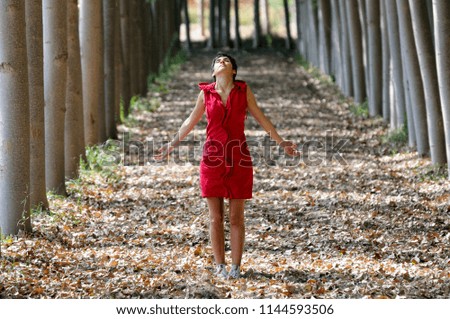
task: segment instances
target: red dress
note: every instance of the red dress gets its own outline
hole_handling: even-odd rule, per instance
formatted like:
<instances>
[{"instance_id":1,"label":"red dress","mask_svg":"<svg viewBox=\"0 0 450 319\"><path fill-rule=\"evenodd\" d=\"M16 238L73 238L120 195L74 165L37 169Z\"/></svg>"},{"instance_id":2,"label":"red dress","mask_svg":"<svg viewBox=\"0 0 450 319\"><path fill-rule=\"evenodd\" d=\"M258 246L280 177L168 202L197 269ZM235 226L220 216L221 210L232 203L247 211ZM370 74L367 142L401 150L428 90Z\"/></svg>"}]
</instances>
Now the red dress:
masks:
<instances>
[{"instance_id":1,"label":"red dress","mask_svg":"<svg viewBox=\"0 0 450 319\"><path fill-rule=\"evenodd\" d=\"M204 93L204 99L207 122L206 139L203 149L202 159L200 165L200 182L202 197L221 197L233 199L248 199L252 197L253 175L253 167L244 132L244 124L247 112L247 84L242 81L235 81L234 86L229 95L225 106L215 88L215 83L200 83L199 87Z\"/></svg>"}]
</instances>

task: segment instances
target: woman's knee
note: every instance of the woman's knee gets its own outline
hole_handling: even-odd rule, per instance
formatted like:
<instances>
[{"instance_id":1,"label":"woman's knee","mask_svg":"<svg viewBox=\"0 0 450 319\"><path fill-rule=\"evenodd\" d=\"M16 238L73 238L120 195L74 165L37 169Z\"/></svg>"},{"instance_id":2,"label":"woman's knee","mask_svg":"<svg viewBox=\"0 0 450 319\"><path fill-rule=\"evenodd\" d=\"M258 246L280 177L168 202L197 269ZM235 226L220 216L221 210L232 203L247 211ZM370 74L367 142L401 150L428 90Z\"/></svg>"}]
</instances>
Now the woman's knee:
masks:
<instances>
[{"instance_id":1,"label":"woman's knee","mask_svg":"<svg viewBox=\"0 0 450 319\"><path fill-rule=\"evenodd\" d=\"M231 211L230 214L230 224L233 226L240 226L244 225L244 215L243 211Z\"/></svg>"},{"instance_id":2,"label":"woman's knee","mask_svg":"<svg viewBox=\"0 0 450 319\"><path fill-rule=\"evenodd\" d=\"M224 221L224 217L223 214L219 213L214 213L216 214L210 214L210 223L211 225L215 225L220 226L218 225L223 225Z\"/></svg>"}]
</instances>

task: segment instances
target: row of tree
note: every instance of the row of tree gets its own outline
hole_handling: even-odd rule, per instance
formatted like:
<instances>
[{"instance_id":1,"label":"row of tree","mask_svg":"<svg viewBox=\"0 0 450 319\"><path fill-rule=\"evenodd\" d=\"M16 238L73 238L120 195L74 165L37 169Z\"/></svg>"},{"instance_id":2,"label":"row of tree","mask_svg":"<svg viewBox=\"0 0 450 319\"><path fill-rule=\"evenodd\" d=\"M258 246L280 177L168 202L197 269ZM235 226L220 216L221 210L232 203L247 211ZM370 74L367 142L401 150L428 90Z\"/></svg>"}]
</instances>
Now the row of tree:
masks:
<instances>
[{"instance_id":1,"label":"row of tree","mask_svg":"<svg viewBox=\"0 0 450 319\"><path fill-rule=\"evenodd\" d=\"M205 16L205 7L208 3L209 11L208 19L209 25L209 37L207 43L208 48L220 48L231 47L239 50L242 46L242 38L240 34L240 11L243 1L235 0L197 0L199 21L202 35L205 35L205 28L204 24ZM253 48L268 46L267 39L272 37L271 32L271 25L269 15L269 0L254 0L253 4L254 28L252 43ZM293 42L290 29L289 0L279 0L283 2L284 14L284 19L286 30L286 48L291 50ZM188 48L191 48L190 35L190 20L188 10L189 1L183 0L184 9L183 19L186 25L187 43Z\"/></svg>"},{"instance_id":2,"label":"row of tree","mask_svg":"<svg viewBox=\"0 0 450 319\"><path fill-rule=\"evenodd\" d=\"M65 195L65 179L77 177L80 160L84 155L86 146L98 144L116 136L116 125L120 120L121 104L123 115L128 115L131 97L146 92L148 74L157 72L165 57L177 47L180 18L179 14L181 2L177 0L66 0L0 0L0 203L0 234L16 234L20 229L31 230L29 210L38 206L48 207L47 191Z\"/></svg>"},{"instance_id":3,"label":"row of tree","mask_svg":"<svg viewBox=\"0 0 450 319\"><path fill-rule=\"evenodd\" d=\"M381 116L390 123L392 129L407 127L409 145L416 148L420 155L431 155L432 162L436 164L445 164L450 158L450 56L450 1L443 0L297 0L298 50L310 62L325 72L334 76L337 83L346 95L353 96L357 103L363 103L367 98L370 115Z\"/></svg>"},{"instance_id":4,"label":"row of tree","mask_svg":"<svg viewBox=\"0 0 450 319\"><path fill-rule=\"evenodd\" d=\"M297 50L307 61L334 77L336 82L345 94L353 97L356 103L364 103L367 99L370 116L383 116L393 130L407 128L409 146L415 147L420 155L430 155L434 164L447 164L450 176L450 65L450 1L446 0L296 0ZM208 47L225 47L233 44L230 38L230 0L209 0L210 10ZM261 8L267 8L267 0L254 0L254 33L253 46L258 47L262 45L261 32ZM240 49L239 20L239 0L234 0L234 47ZM283 0L285 11L286 47L290 48L291 38L288 0ZM188 22L187 9L184 20ZM202 9L204 0L199 2Z\"/></svg>"}]
</instances>

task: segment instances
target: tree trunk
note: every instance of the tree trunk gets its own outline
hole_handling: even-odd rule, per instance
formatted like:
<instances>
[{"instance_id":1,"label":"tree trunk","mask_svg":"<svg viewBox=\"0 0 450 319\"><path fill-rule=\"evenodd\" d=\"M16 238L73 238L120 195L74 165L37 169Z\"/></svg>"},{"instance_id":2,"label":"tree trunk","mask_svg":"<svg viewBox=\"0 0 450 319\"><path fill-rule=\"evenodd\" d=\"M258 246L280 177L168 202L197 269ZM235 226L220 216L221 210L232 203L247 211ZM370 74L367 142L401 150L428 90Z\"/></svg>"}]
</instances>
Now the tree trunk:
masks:
<instances>
[{"instance_id":1,"label":"tree trunk","mask_svg":"<svg viewBox=\"0 0 450 319\"><path fill-rule=\"evenodd\" d=\"M367 63L367 67L369 94L368 98L369 112L371 116L382 115L382 82L383 76L381 72L382 70L382 46L381 39L380 16L380 2L376 1L366 0L367 18L368 27L367 34L367 47L366 49L368 53Z\"/></svg>"},{"instance_id":2,"label":"tree trunk","mask_svg":"<svg viewBox=\"0 0 450 319\"><path fill-rule=\"evenodd\" d=\"M331 42L331 55L332 53L331 60L331 72L335 79L336 84L341 88L343 88L343 83L344 83L343 79L341 59L341 49L340 36L341 24L338 6L339 5L338 0L330 0L332 17Z\"/></svg>"},{"instance_id":3,"label":"tree trunk","mask_svg":"<svg viewBox=\"0 0 450 319\"><path fill-rule=\"evenodd\" d=\"M352 75L354 92L354 96L355 102L359 103L363 103L366 98L366 91L364 69L364 55L362 41L362 34L358 11L357 2L350 2L346 1L346 10L348 25L348 31L349 37L352 67Z\"/></svg>"},{"instance_id":4,"label":"tree trunk","mask_svg":"<svg viewBox=\"0 0 450 319\"><path fill-rule=\"evenodd\" d=\"M256 48L261 47L262 42L261 39L261 34L260 15L259 4L259 0L254 0L254 31L253 44L253 48Z\"/></svg>"},{"instance_id":5,"label":"tree trunk","mask_svg":"<svg viewBox=\"0 0 450 319\"><path fill-rule=\"evenodd\" d=\"M103 59L102 50L102 43L99 42L102 37L102 21L101 17L102 11L102 2L99 0L79 0L80 10L80 17L79 21L82 73L83 99L85 142L88 147L100 143L99 94L104 91L99 89L103 87L102 70Z\"/></svg>"},{"instance_id":6,"label":"tree trunk","mask_svg":"<svg viewBox=\"0 0 450 319\"><path fill-rule=\"evenodd\" d=\"M420 68L421 79L423 83L426 109L426 115L428 127L429 142L430 146L432 163L445 163L445 158L446 160L443 122L440 102L439 97L439 91L436 67L435 52L433 44L431 27L427 10L426 3L419 1L409 1L411 12L413 30Z\"/></svg>"},{"instance_id":7,"label":"tree trunk","mask_svg":"<svg viewBox=\"0 0 450 319\"><path fill-rule=\"evenodd\" d=\"M327 74L332 74L330 65L331 63L331 7L330 0L320 0L318 3L319 7L318 14L319 36L319 56L320 54L319 63L320 69Z\"/></svg>"},{"instance_id":8,"label":"tree trunk","mask_svg":"<svg viewBox=\"0 0 450 319\"><path fill-rule=\"evenodd\" d=\"M69 0L67 3L67 37L68 59L66 97L65 132L65 175L69 178L76 178L79 172L80 158L84 157L85 148L84 131L83 103L82 90L82 79L79 34L79 18L77 0Z\"/></svg>"},{"instance_id":9,"label":"tree trunk","mask_svg":"<svg viewBox=\"0 0 450 319\"><path fill-rule=\"evenodd\" d=\"M205 34L205 16L204 11L205 13L204 6L205 8L204 1L206 0L200 0L199 3L198 11L199 19L201 34L204 38ZM189 0L185 0L187 1Z\"/></svg>"},{"instance_id":10,"label":"tree trunk","mask_svg":"<svg viewBox=\"0 0 450 319\"><path fill-rule=\"evenodd\" d=\"M343 79L342 88L343 91L346 96L353 96L352 66L351 59L350 50L349 35L346 10L345 11L346 4L346 0L339 0L338 8L341 22L340 35L341 62L342 68L342 75Z\"/></svg>"},{"instance_id":11,"label":"tree trunk","mask_svg":"<svg viewBox=\"0 0 450 319\"><path fill-rule=\"evenodd\" d=\"M369 79L368 64L369 63L368 40L369 36L368 31L369 26L368 25L368 16L373 13L369 12L367 7L371 5L366 3L369 2L376 6L379 5L379 0L358 0L358 12L360 22L362 39L363 61L364 68L366 96L368 96L370 83Z\"/></svg>"},{"instance_id":12,"label":"tree trunk","mask_svg":"<svg viewBox=\"0 0 450 319\"><path fill-rule=\"evenodd\" d=\"M234 0L234 23L235 25L234 30L235 28L234 43L235 49L239 50L241 45L241 40L240 33L239 28L240 30L239 13L239 2L238 0Z\"/></svg>"},{"instance_id":13,"label":"tree trunk","mask_svg":"<svg viewBox=\"0 0 450 319\"><path fill-rule=\"evenodd\" d=\"M115 90L116 92L115 83L116 85L115 75L116 71L115 66L115 41L116 37L115 35L116 31L115 27L116 25L115 20L116 12L115 14L116 5L115 0L103 0L103 19L104 41L104 84L105 114L106 134L107 138L113 138L116 136L115 113Z\"/></svg>"},{"instance_id":14,"label":"tree trunk","mask_svg":"<svg viewBox=\"0 0 450 319\"><path fill-rule=\"evenodd\" d=\"M115 111L115 123L121 123L121 119L120 115L121 111L121 84L122 86L121 77L121 71L122 67L121 62L121 39L120 16L120 0L115 0L116 9L115 10L115 49L114 47L115 52L114 56L115 62L114 61L115 69L115 94L114 92L115 97L114 101L115 105L114 107ZM115 136L112 138L117 139L117 130L115 126Z\"/></svg>"},{"instance_id":15,"label":"tree trunk","mask_svg":"<svg viewBox=\"0 0 450 319\"><path fill-rule=\"evenodd\" d=\"M31 208L40 207L47 210L49 206L46 193L45 172L45 153L44 94L43 71L43 41L42 0L25 1L27 19L26 28L28 63L29 93L30 107L30 202Z\"/></svg>"},{"instance_id":16,"label":"tree trunk","mask_svg":"<svg viewBox=\"0 0 450 319\"><path fill-rule=\"evenodd\" d=\"M216 18L215 16L216 0L210 0L210 4L209 21L209 36L208 47L211 48L215 48L216 46Z\"/></svg>"},{"instance_id":17,"label":"tree trunk","mask_svg":"<svg viewBox=\"0 0 450 319\"><path fill-rule=\"evenodd\" d=\"M292 46L292 38L290 28L290 20L289 11L288 0L283 0L284 8L285 19L286 37L286 48L287 50L291 50Z\"/></svg>"},{"instance_id":18,"label":"tree trunk","mask_svg":"<svg viewBox=\"0 0 450 319\"><path fill-rule=\"evenodd\" d=\"M428 153L429 149L425 102L423 85L421 75L414 38L411 22L411 17L409 7L408 0L397 0L397 9L399 18L400 34L402 34L400 39L403 53L404 68L406 72L409 88L409 96L411 103L409 107L410 109L410 115L407 122L412 124L408 126L408 132L412 132L414 130L416 138L417 150L420 155L424 155Z\"/></svg>"},{"instance_id":19,"label":"tree trunk","mask_svg":"<svg viewBox=\"0 0 450 319\"><path fill-rule=\"evenodd\" d=\"M303 13L305 5L305 0L296 0L296 8L297 40L297 49L300 55L304 57L306 57L305 46L304 36L305 36L303 25Z\"/></svg>"},{"instance_id":20,"label":"tree trunk","mask_svg":"<svg viewBox=\"0 0 450 319\"><path fill-rule=\"evenodd\" d=\"M224 22L223 29L224 27L225 45L227 47L229 47L231 42L230 22L230 16L231 4L231 0L225 0L224 3L224 19L223 24Z\"/></svg>"},{"instance_id":21,"label":"tree trunk","mask_svg":"<svg viewBox=\"0 0 450 319\"><path fill-rule=\"evenodd\" d=\"M128 117L130 109L131 94L130 77L130 39L129 16L129 0L120 0L120 10L121 42L121 90L123 105L123 113L124 117Z\"/></svg>"},{"instance_id":22,"label":"tree trunk","mask_svg":"<svg viewBox=\"0 0 450 319\"><path fill-rule=\"evenodd\" d=\"M381 30L382 46L382 112L384 121L388 122L391 118L391 106L393 107L391 96L392 87L391 76L391 61L387 25L384 1L380 1ZM395 112L393 112L393 113L395 117Z\"/></svg>"},{"instance_id":23,"label":"tree trunk","mask_svg":"<svg viewBox=\"0 0 450 319\"><path fill-rule=\"evenodd\" d=\"M138 12L137 3L138 0L128 0L130 9L129 20L129 24L130 30L129 34L130 38L129 42L130 44L129 50L130 58L129 62L130 68L130 77L129 79L130 83L131 97L138 95L139 91L138 62L138 29L137 16ZM167 37L167 33L163 33L163 39L165 51L168 47L168 43L166 41Z\"/></svg>"},{"instance_id":24,"label":"tree trunk","mask_svg":"<svg viewBox=\"0 0 450 319\"><path fill-rule=\"evenodd\" d=\"M450 59L449 55L450 49L450 17L448 13L450 12L450 1L441 1L433 0L434 26L434 32L436 39L436 57L437 71L442 112L444 124L446 149L449 177L450 175L450 71Z\"/></svg>"},{"instance_id":25,"label":"tree trunk","mask_svg":"<svg viewBox=\"0 0 450 319\"><path fill-rule=\"evenodd\" d=\"M0 39L0 117L2 121L0 128L0 162L2 166L0 170L0 233L15 235L22 229L31 232L29 191L30 179L30 122L27 59L27 51L25 17L25 1L0 0L0 31L2 35Z\"/></svg>"},{"instance_id":26,"label":"tree trunk","mask_svg":"<svg viewBox=\"0 0 450 319\"><path fill-rule=\"evenodd\" d=\"M188 0L182 0L183 14L184 19L186 36L187 48L188 51L191 51L192 47L190 35L190 22L188 8ZM199 18L203 20L203 16Z\"/></svg>"},{"instance_id":27,"label":"tree trunk","mask_svg":"<svg viewBox=\"0 0 450 319\"><path fill-rule=\"evenodd\" d=\"M65 180L64 137L65 133L64 129L65 115L66 110L65 105L67 74L67 3L56 0L43 0L44 72L45 121L45 131L46 173L47 191L53 191L60 195L65 195Z\"/></svg>"},{"instance_id":28,"label":"tree trunk","mask_svg":"<svg viewBox=\"0 0 450 319\"><path fill-rule=\"evenodd\" d=\"M319 68L319 61L318 38L318 33L317 10L313 1L314 0L307 0L306 10L307 20L308 25L307 38L306 44L308 52L307 56L310 63Z\"/></svg>"},{"instance_id":29,"label":"tree trunk","mask_svg":"<svg viewBox=\"0 0 450 319\"><path fill-rule=\"evenodd\" d=\"M392 62L392 68L393 80L395 95L395 100L394 105L396 106L395 115L396 122L391 122L392 129L401 128L405 123L405 116L406 110L403 79L403 70L401 52L399 31L397 11L395 1L389 0L385 0L385 10L388 30L390 51ZM391 117L393 116L391 112Z\"/></svg>"},{"instance_id":30,"label":"tree trunk","mask_svg":"<svg viewBox=\"0 0 450 319\"><path fill-rule=\"evenodd\" d=\"M271 36L271 29L270 20L269 9L268 0L261 0L260 3L260 10L262 11L261 20L261 28L262 34L269 36Z\"/></svg>"},{"instance_id":31,"label":"tree trunk","mask_svg":"<svg viewBox=\"0 0 450 319\"><path fill-rule=\"evenodd\" d=\"M107 140L106 122L105 99L105 81L104 76L105 78L104 63L104 42L103 19L103 0L95 0L100 2L100 21L99 40L98 38L99 44L99 55L100 63L99 61L100 75L100 80L98 96L98 126L99 142L102 143Z\"/></svg>"}]
</instances>

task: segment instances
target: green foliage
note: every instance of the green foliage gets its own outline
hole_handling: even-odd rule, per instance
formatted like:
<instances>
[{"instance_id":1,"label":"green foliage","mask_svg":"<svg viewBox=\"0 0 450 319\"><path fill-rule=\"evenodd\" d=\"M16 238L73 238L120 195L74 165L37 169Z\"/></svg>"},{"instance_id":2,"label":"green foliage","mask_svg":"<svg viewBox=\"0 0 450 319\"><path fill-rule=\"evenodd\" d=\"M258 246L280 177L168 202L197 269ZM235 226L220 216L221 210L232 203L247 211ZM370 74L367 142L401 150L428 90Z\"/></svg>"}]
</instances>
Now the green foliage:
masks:
<instances>
[{"instance_id":1,"label":"green foliage","mask_svg":"<svg viewBox=\"0 0 450 319\"><path fill-rule=\"evenodd\" d=\"M103 145L88 146L86 149L86 160L80 159L80 176L84 177L88 176L92 174L98 174L108 180L113 181L117 181L119 177L116 172L118 166L121 162L121 151L117 141L111 140L107 140Z\"/></svg>"},{"instance_id":2,"label":"green foliage","mask_svg":"<svg viewBox=\"0 0 450 319\"><path fill-rule=\"evenodd\" d=\"M447 165L445 164L434 164L421 169L417 174L418 177L420 181L429 181L436 182L442 180L446 180L448 177L448 172Z\"/></svg>"},{"instance_id":3,"label":"green foliage","mask_svg":"<svg viewBox=\"0 0 450 319\"><path fill-rule=\"evenodd\" d=\"M350 108L350 112L356 116L364 118L368 118L369 117L369 113L368 102L367 100L361 104L354 104L350 105L349 110Z\"/></svg>"},{"instance_id":4,"label":"green foliage","mask_svg":"<svg viewBox=\"0 0 450 319\"><path fill-rule=\"evenodd\" d=\"M167 55L160 67L158 74L150 74L147 81L149 91L154 92L163 93L168 93L168 84L173 75L178 72L182 64L186 62L187 56L185 51L180 51L173 56Z\"/></svg>"},{"instance_id":5,"label":"green foliage","mask_svg":"<svg viewBox=\"0 0 450 319\"><path fill-rule=\"evenodd\" d=\"M47 193L47 197L49 201L56 200L63 200L65 197L62 195L56 194L56 193L52 191L48 191Z\"/></svg>"},{"instance_id":6,"label":"green foliage","mask_svg":"<svg viewBox=\"0 0 450 319\"><path fill-rule=\"evenodd\" d=\"M1 232L1 228L0 231L0 242L4 244L11 244L14 240L15 239L11 236L9 235L5 235Z\"/></svg>"},{"instance_id":7,"label":"green foliage","mask_svg":"<svg viewBox=\"0 0 450 319\"><path fill-rule=\"evenodd\" d=\"M31 216L37 216L45 212L46 210L43 208L42 203L31 209ZM47 194L47 198L51 196L51 192L48 192Z\"/></svg>"},{"instance_id":8,"label":"green foliage","mask_svg":"<svg viewBox=\"0 0 450 319\"><path fill-rule=\"evenodd\" d=\"M398 144L402 145L406 144L408 140L408 136L407 125L403 125L403 126L397 129L391 131L386 135L382 137L382 142L385 144L391 143L392 144Z\"/></svg>"},{"instance_id":9,"label":"green foliage","mask_svg":"<svg viewBox=\"0 0 450 319\"><path fill-rule=\"evenodd\" d=\"M138 96L134 96L131 100L130 105L131 110L142 111L148 111L152 112L156 110L160 105L160 100L156 98L146 99L148 98L143 98Z\"/></svg>"}]
</instances>

